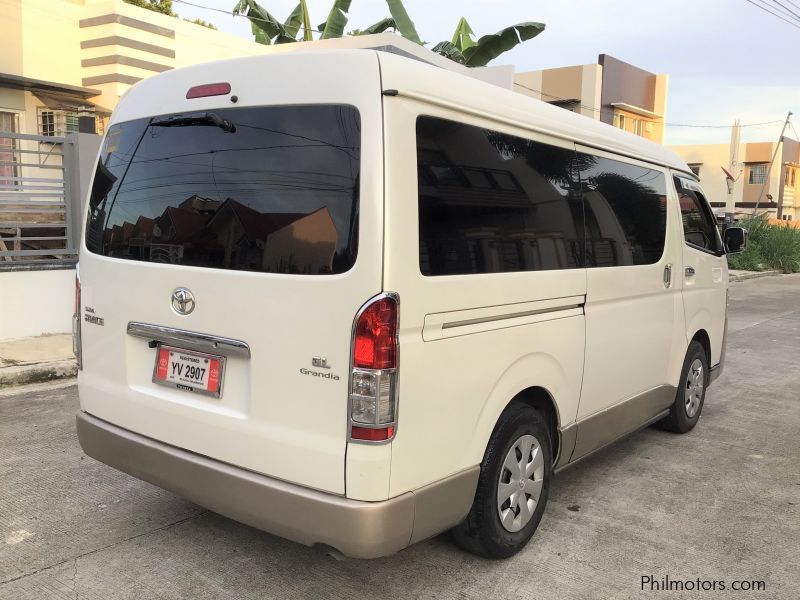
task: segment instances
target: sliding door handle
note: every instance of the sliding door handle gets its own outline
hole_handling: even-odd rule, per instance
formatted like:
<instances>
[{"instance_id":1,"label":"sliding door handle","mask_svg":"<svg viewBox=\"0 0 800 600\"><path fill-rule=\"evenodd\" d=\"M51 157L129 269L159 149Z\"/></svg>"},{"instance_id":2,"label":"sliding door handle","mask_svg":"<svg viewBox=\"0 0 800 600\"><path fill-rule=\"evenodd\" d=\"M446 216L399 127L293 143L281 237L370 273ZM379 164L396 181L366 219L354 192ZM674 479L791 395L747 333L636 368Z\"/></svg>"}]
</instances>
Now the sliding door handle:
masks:
<instances>
[{"instance_id":1,"label":"sliding door handle","mask_svg":"<svg viewBox=\"0 0 800 600\"><path fill-rule=\"evenodd\" d=\"M665 288L671 288L672 272L672 264L667 264L664 269L663 278L663 283Z\"/></svg>"}]
</instances>

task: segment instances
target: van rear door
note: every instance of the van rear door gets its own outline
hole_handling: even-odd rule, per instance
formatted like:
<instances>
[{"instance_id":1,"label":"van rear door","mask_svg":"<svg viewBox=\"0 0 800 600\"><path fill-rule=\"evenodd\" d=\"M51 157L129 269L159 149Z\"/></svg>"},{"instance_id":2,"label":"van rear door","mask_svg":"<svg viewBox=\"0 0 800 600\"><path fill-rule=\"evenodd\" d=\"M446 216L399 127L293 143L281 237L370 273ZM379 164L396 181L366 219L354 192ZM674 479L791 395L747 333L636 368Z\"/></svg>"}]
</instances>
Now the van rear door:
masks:
<instances>
[{"instance_id":1,"label":"van rear door","mask_svg":"<svg viewBox=\"0 0 800 600\"><path fill-rule=\"evenodd\" d=\"M379 75L375 54L341 52L333 56L307 53L243 59L179 70L143 81L129 92L113 118L97 165L81 257L84 367L80 376L82 409L97 417L160 441L263 474L343 495L351 328L358 307L381 290L382 155ZM188 99L190 88L222 81L230 85L200 88L200 97Z\"/></svg>"}]
</instances>

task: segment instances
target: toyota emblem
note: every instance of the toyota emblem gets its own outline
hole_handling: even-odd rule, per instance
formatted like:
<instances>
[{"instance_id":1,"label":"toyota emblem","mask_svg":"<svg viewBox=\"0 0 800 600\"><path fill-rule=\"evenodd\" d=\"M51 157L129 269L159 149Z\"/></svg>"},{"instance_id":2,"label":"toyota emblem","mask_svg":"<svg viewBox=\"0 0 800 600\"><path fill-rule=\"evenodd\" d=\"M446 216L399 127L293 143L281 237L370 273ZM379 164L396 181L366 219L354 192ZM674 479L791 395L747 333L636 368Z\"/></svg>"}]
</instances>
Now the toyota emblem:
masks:
<instances>
[{"instance_id":1,"label":"toyota emblem","mask_svg":"<svg viewBox=\"0 0 800 600\"><path fill-rule=\"evenodd\" d=\"M174 311L180 315L188 315L195 309L195 300L191 291L182 287L174 290L172 294L171 304Z\"/></svg>"}]
</instances>

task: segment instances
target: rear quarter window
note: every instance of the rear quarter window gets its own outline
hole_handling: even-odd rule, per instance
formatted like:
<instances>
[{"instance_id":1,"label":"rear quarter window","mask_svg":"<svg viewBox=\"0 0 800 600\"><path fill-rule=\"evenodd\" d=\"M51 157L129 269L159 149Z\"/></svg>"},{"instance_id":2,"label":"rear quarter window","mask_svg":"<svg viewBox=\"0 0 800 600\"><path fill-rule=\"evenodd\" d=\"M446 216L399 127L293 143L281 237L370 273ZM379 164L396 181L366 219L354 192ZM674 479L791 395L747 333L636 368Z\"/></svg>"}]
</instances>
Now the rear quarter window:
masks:
<instances>
[{"instance_id":1,"label":"rear quarter window","mask_svg":"<svg viewBox=\"0 0 800 600\"><path fill-rule=\"evenodd\" d=\"M355 107L336 105L235 108L161 116L122 123L109 128L93 183L86 234L86 247L93 253L121 259L223 269L295 274L321 275L345 272L352 267L357 257L360 159L360 118Z\"/></svg>"},{"instance_id":2,"label":"rear quarter window","mask_svg":"<svg viewBox=\"0 0 800 600\"><path fill-rule=\"evenodd\" d=\"M574 151L479 127L433 117L421 116L416 122L417 144L419 222L419 264L422 275L431 276L570 269L582 267L583 218L580 198L573 177Z\"/></svg>"},{"instance_id":3,"label":"rear quarter window","mask_svg":"<svg viewBox=\"0 0 800 600\"><path fill-rule=\"evenodd\" d=\"M588 268L655 264L661 259L665 247L667 216L666 203L666 175L661 171L608 158L582 153L578 153L578 161L586 224L586 263Z\"/></svg>"}]
</instances>

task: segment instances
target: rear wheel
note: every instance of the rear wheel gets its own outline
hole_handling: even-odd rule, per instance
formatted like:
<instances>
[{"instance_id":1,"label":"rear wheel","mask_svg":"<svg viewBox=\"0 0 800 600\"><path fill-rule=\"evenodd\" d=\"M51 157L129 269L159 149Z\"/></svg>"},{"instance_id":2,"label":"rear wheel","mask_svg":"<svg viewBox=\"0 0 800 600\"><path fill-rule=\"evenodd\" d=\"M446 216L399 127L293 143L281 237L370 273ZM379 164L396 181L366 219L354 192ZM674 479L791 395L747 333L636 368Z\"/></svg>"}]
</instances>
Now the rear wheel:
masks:
<instances>
[{"instance_id":1,"label":"rear wheel","mask_svg":"<svg viewBox=\"0 0 800 600\"><path fill-rule=\"evenodd\" d=\"M677 433L685 433L694 428L700 417L703 406L709 375L708 358L702 345L696 341L692 341L687 352L683 367L680 383L677 390L675 400L670 409L670 414L659 423L660 428Z\"/></svg>"},{"instance_id":2,"label":"rear wheel","mask_svg":"<svg viewBox=\"0 0 800 600\"><path fill-rule=\"evenodd\" d=\"M552 451L551 434L543 416L528 405L513 403L500 418L487 447L472 508L465 521L453 530L454 539L463 549L487 558L508 558L526 545L538 526L546 505L552 473Z\"/></svg>"}]
</instances>

